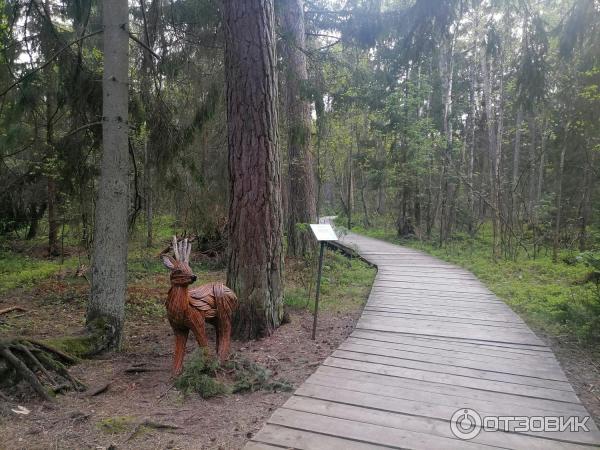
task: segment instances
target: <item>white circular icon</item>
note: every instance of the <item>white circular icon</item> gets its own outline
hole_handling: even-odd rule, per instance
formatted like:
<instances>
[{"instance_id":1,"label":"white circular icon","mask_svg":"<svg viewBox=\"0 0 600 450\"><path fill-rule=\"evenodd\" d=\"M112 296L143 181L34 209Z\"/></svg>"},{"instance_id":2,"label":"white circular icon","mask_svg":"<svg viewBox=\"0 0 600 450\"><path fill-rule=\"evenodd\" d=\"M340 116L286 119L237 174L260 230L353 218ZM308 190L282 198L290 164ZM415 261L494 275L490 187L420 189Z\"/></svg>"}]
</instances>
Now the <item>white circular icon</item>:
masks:
<instances>
[{"instance_id":1,"label":"white circular icon","mask_svg":"<svg viewBox=\"0 0 600 450\"><path fill-rule=\"evenodd\" d=\"M450 427L453 434L459 439L468 440L475 438L481 431L482 420L480 415L472 409L468 408L463 408L456 411L451 418Z\"/></svg>"}]
</instances>

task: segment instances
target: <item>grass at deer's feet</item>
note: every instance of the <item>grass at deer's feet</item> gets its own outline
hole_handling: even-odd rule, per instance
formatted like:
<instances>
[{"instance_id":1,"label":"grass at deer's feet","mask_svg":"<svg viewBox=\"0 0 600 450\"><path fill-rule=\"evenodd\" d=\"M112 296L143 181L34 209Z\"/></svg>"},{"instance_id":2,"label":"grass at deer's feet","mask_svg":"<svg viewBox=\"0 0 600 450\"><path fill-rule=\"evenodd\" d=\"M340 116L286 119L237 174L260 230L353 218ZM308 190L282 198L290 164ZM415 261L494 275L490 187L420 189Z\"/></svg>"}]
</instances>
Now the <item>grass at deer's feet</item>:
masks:
<instances>
[{"instance_id":1,"label":"grass at deer's feet","mask_svg":"<svg viewBox=\"0 0 600 450\"><path fill-rule=\"evenodd\" d=\"M375 228L367 229L356 226L352 231L423 251L444 260L461 266L471 271L493 291L517 312L533 327L550 335L591 346L596 345L600 342L600 287L594 283L585 281L592 270L579 260L576 251L562 251L556 264L552 262L551 251L542 251L535 259L522 253L514 260L501 259L495 262L491 257L491 239L485 228L474 238L464 235L459 235L443 247L431 242L415 240L400 240L392 228Z\"/></svg>"},{"instance_id":2,"label":"grass at deer's feet","mask_svg":"<svg viewBox=\"0 0 600 450\"><path fill-rule=\"evenodd\" d=\"M375 276L376 270L358 259L350 259L338 253L328 249L325 253L321 286L321 292L319 308L335 312L343 312L360 309L365 303ZM317 254L305 259L295 259L289 258L286 262L285 304L292 308L305 308L314 309L316 282Z\"/></svg>"}]
</instances>

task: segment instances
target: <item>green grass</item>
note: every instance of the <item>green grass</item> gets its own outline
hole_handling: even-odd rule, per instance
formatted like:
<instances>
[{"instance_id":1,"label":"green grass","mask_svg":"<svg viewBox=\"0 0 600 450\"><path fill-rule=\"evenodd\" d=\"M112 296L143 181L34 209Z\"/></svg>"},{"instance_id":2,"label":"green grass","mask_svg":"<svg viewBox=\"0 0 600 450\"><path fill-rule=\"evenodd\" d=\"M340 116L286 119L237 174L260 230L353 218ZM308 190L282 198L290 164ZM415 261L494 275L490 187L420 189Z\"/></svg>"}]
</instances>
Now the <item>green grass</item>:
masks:
<instances>
[{"instance_id":1,"label":"green grass","mask_svg":"<svg viewBox=\"0 0 600 450\"><path fill-rule=\"evenodd\" d=\"M51 260L32 258L18 254L0 253L0 294L12 289L19 288L27 288L33 286L40 281L50 277L62 270L75 268L77 265L77 258L67 258L62 265L59 259Z\"/></svg>"},{"instance_id":2,"label":"green grass","mask_svg":"<svg viewBox=\"0 0 600 450\"><path fill-rule=\"evenodd\" d=\"M424 251L443 260L459 265L471 271L494 292L526 320L532 327L554 336L558 336L587 345L600 343L600 290L596 284L583 282L591 270L582 262L576 260L577 252L564 250L560 253L557 264L552 262L550 251L544 251L534 259L523 252L514 260L501 259L494 262L491 256L491 237L488 229L484 227L476 237L472 238L466 235L458 235L443 247L431 242L412 240L399 240L394 229L386 228L368 229L358 226L352 228L355 232Z\"/></svg>"},{"instance_id":3,"label":"green grass","mask_svg":"<svg viewBox=\"0 0 600 450\"><path fill-rule=\"evenodd\" d=\"M360 308L365 302L377 271L359 259L350 259L337 252L326 249L324 259L319 309L335 312L343 312ZM303 267L287 267L284 301L287 306L293 308L308 308L314 311L314 306L316 283L316 260L312 258L303 262Z\"/></svg>"}]
</instances>

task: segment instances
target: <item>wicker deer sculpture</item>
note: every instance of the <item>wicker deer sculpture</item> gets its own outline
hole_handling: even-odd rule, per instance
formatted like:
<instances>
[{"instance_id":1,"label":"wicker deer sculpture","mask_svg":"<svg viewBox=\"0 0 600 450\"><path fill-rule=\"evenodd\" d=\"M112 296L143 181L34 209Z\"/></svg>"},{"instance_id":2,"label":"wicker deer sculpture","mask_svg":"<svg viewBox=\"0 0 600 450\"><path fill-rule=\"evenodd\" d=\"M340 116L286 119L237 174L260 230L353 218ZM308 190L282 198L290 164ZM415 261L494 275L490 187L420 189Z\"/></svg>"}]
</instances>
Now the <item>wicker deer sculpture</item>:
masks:
<instances>
[{"instance_id":1,"label":"wicker deer sculpture","mask_svg":"<svg viewBox=\"0 0 600 450\"><path fill-rule=\"evenodd\" d=\"M182 370L185 348L189 332L192 331L200 347L207 348L208 344L205 328L205 322L212 324L216 331L216 339L217 355L221 361L226 360L229 354L231 338L231 323L233 312L237 307L238 303L235 293L222 283L208 283L192 289L188 286L197 280L189 265L189 261L191 250L191 243L186 239L179 242L174 235L172 244L174 259L167 254L162 255L163 264L171 271L170 276L171 287L168 293L166 305L168 319L175 335L175 352L172 370L174 376L179 375Z\"/></svg>"}]
</instances>

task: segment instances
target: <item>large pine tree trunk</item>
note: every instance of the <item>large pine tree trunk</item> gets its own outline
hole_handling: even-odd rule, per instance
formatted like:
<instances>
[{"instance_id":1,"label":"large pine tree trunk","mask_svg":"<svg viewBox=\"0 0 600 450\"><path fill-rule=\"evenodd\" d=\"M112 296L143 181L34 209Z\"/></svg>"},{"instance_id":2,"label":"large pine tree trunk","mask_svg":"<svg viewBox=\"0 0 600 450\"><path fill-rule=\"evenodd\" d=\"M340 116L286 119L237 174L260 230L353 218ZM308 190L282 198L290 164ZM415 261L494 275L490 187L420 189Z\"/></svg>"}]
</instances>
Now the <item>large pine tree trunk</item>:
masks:
<instances>
[{"instance_id":1,"label":"large pine tree trunk","mask_svg":"<svg viewBox=\"0 0 600 450\"><path fill-rule=\"evenodd\" d=\"M274 20L272 0L224 0L224 15L226 42L225 62L230 186L228 272L228 285L238 294L240 306L234 319L234 335L240 339L252 339L266 336L280 325L283 313L283 294L282 219L280 164L277 146L277 92Z\"/></svg>"},{"instance_id":2,"label":"large pine tree trunk","mask_svg":"<svg viewBox=\"0 0 600 450\"><path fill-rule=\"evenodd\" d=\"M103 84L103 150L95 215L94 241L91 294L87 309L86 326L93 331L102 330L104 335L104 350L118 349L121 345L126 288L128 225L128 65L128 4L126 0L106 0L102 3L104 32L103 37L104 63Z\"/></svg>"},{"instance_id":3,"label":"large pine tree trunk","mask_svg":"<svg viewBox=\"0 0 600 450\"><path fill-rule=\"evenodd\" d=\"M301 0L283 0L281 7L282 26L284 31L283 49L285 61L287 118L288 134L288 163L289 185L287 237L288 241L288 254L296 256L304 255L312 248L314 240L308 231L301 231L296 224L305 223L314 223L316 218L315 179L311 149L311 109L309 101L304 97L303 86L308 78L305 50L305 32L303 6Z\"/></svg>"}]
</instances>

